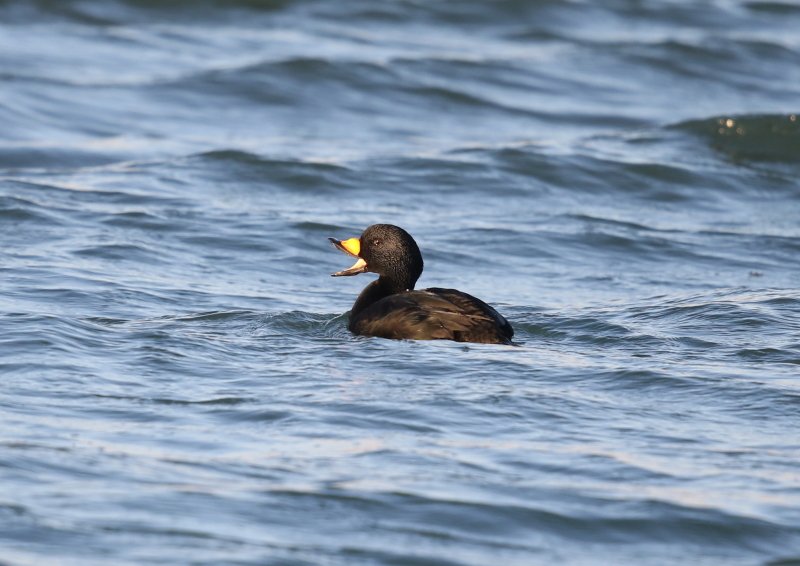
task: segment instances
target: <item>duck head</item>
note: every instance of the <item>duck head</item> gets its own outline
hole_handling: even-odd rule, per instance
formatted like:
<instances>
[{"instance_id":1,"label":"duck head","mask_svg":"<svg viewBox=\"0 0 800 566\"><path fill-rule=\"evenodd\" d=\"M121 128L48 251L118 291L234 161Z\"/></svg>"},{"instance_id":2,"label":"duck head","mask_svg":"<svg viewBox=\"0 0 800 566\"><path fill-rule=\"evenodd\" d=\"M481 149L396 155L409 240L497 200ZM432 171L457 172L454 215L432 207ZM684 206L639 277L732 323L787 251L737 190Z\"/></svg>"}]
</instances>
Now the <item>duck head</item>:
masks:
<instances>
[{"instance_id":1,"label":"duck head","mask_svg":"<svg viewBox=\"0 0 800 566\"><path fill-rule=\"evenodd\" d=\"M332 274L332 276L349 276L367 272L379 274L381 283L389 286L395 290L412 290L423 269L423 260L420 250L413 238L402 228L387 224L375 224L364 230L360 237L343 240L329 238L336 248L358 259L350 268Z\"/></svg>"}]
</instances>

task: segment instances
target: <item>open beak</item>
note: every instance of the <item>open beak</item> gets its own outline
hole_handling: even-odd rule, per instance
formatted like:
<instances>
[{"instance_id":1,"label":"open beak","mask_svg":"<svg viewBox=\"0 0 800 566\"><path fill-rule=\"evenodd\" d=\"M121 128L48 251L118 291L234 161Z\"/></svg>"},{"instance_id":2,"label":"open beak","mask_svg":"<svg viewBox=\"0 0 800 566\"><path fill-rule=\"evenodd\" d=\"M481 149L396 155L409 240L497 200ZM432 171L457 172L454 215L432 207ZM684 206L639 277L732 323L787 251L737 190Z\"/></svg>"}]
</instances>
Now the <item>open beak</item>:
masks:
<instances>
[{"instance_id":1,"label":"open beak","mask_svg":"<svg viewBox=\"0 0 800 566\"><path fill-rule=\"evenodd\" d=\"M360 250L360 240L357 238L352 238L345 240L337 240L333 238L329 238L329 241L338 249L358 259L354 265L347 269L331 274L333 276L350 276L359 274L367 271L367 263L359 256Z\"/></svg>"}]
</instances>

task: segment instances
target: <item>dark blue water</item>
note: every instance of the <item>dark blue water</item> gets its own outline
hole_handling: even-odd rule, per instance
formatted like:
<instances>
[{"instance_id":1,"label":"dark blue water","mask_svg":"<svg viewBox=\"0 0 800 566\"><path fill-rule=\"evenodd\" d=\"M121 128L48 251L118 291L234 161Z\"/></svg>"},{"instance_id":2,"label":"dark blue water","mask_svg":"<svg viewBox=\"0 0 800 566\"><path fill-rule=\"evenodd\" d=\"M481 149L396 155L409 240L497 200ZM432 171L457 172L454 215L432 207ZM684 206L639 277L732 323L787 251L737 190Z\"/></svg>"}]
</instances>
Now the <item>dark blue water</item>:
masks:
<instances>
[{"instance_id":1,"label":"dark blue water","mask_svg":"<svg viewBox=\"0 0 800 566\"><path fill-rule=\"evenodd\" d=\"M788 566L800 561L800 5L787 1L472 2L249 0L214 2L0 0L0 565L183 564L384 565L676 564ZM370 276L334 280L328 275L351 264L325 238L354 236L376 221L402 225L417 238L427 262L420 286L456 287L492 303L515 325L517 347L355 338L348 334L345 313Z\"/></svg>"}]
</instances>

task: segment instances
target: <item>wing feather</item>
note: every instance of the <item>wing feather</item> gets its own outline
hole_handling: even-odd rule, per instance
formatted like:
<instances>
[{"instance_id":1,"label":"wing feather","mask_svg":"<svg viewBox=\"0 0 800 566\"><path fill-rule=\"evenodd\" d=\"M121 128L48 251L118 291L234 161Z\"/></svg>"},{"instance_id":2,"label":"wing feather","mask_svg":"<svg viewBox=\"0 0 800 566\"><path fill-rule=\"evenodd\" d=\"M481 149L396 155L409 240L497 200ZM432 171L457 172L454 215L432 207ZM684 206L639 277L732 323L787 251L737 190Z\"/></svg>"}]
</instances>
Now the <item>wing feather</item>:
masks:
<instances>
[{"instance_id":1,"label":"wing feather","mask_svg":"<svg viewBox=\"0 0 800 566\"><path fill-rule=\"evenodd\" d=\"M362 311L350 323L350 329L356 334L398 339L446 339L464 342L497 343L510 343L514 331L505 318L489 305L470 295L454 289L431 288L424 290L401 293L383 298Z\"/></svg>"}]
</instances>

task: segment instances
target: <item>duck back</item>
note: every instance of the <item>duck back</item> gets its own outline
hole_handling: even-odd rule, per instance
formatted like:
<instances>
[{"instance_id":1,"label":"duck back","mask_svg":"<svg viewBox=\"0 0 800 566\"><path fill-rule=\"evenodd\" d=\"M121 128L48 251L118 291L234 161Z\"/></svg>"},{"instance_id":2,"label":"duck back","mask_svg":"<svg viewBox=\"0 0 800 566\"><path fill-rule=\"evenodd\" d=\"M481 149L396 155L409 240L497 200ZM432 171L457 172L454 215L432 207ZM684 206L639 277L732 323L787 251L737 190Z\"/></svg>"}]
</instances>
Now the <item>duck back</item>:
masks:
<instances>
[{"instance_id":1,"label":"duck back","mask_svg":"<svg viewBox=\"0 0 800 566\"><path fill-rule=\"evenodd\" d=\"M375 302L351 317L349 328L354 334L395 339L443 339L465 342L510 344L513 333L512 326L496 310L476 297L454 289L431 288L423 290L408 291L387 296Z\"/></svg>"}]
</instances>

